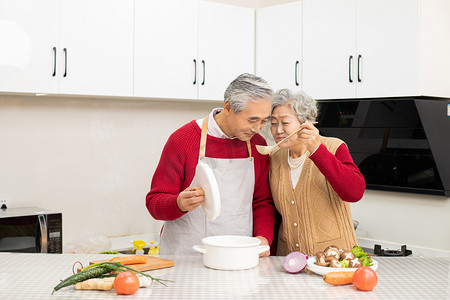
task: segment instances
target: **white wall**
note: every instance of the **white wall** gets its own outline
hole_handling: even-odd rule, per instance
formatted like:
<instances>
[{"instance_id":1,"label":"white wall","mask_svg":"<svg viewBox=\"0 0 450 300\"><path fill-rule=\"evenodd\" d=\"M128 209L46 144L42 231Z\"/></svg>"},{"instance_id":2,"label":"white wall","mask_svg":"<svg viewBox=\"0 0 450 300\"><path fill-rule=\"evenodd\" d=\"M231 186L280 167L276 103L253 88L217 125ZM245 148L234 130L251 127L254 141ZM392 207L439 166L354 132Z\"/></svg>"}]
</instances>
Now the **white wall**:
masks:
<instances>
[{"instance_id":1,"label":"white wall","mask_svg":"<svg viewBox=\"0 0 450 300\"><path fill-rule=\"evenodd\" d=\"M37 206L62 211L64 228L63 237L66 242L75 239L86 230L108 236L115 236L159 232L161 223L153 220L145 206L145 196L149 189L151 178L158 162L162 148L170 134L183 124L208 114L212 108L222 106L221 102L173 102L124 99L104 99L18 96L0 96L0 196L11 197L14 206ZM358 237L450 251L450 198L426 195L386 192L367 190L363 199L352 206L353 218L360 222L357 232Z\"/></svg>"},{"instance_id":2,"label":"white wall","mask_svg":"<svg viewBox=\"0 0 450 300\"><path fill-rule=\"evenodd\" d=\"M353 219L360 223L356 231L357 236L370 239L391 242L401 245L413 246L450 251L450 198L439 196L394 192L366 190L364 197L358 202L351 205Z\"/></svg>"},{"instance_id":3,"label":"white wall","mask_svg":"<svg viewBox=\"0 0 450 300\"><path fill-rule=\"evenodd\" d=\"M207 115L213 107L219 107L223 103L167 102L160 102L126 99L106 99L12 96L0 96L0 196L10 197L14 207L35 206L61 211L63 215L63 237L65 242L77 239L83 232L88 231L107 236L116 236L143 233L159 233L161 223L153 220L145 206L145 196L149 189L152 175L157 165L161 151L169 135L180 126L190 121Z\"/></svg>"}]
</instances>

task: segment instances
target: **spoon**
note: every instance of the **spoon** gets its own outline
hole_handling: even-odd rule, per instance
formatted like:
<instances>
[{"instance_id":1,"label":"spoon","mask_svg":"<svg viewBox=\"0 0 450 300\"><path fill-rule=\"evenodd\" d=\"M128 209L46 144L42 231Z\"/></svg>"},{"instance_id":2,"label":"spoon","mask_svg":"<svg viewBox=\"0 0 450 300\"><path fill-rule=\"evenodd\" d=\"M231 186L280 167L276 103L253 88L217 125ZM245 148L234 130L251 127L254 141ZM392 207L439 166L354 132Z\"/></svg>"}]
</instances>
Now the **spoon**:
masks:
<instances>
[{"instance_id":1,"label":"spoon","mask_svg":"<svg viewBox=\"0 0 450 300\"><path fill-rule=\"evenodd\" d=\"M271 153L276 147L287 139L289 138L303 129L303 126L292 133L276 144L274 145L266 146L260 145L256 145L256 148L259 153L263 155L267 155ZM311 124L316 124L319 122L311 122Z\"/></svg>"}]
</instances>

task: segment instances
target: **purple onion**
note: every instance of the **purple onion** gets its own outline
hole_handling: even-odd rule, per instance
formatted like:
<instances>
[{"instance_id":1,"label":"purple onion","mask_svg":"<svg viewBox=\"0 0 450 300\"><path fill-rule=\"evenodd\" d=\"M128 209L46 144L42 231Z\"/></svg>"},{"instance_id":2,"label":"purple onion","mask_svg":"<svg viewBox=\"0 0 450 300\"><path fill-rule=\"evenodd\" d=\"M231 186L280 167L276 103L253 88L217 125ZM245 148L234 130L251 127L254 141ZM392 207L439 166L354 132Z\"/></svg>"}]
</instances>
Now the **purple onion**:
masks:
<instances>
[{"instance_id":1,"label":"purple onion","mask_svg":"<svg viewBox=\"0 0 450 300\"><path fill-rule=\"evenodd\" d=\"M304 254L300 252L292 252L286 256L283 262L283 268L289 273L298 273L302 271L306 266L308 257Z\"/></svg>"}]
</instances>

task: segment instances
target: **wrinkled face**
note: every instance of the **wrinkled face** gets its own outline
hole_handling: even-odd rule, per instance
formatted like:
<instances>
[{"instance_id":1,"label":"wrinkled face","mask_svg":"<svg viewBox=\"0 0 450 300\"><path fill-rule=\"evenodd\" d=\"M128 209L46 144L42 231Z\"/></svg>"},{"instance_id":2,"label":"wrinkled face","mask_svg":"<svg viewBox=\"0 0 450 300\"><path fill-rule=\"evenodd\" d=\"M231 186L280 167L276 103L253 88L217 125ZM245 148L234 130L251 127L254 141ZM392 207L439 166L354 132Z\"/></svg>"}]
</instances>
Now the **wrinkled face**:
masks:
<instances>
[{"instance_id":1,"label":"wrinkled face","mask_svg":"<svg viewBox=\"0 0 450 300\"><path fill-rule=\"evenodd\" d=\"M271 105L271 101L268 99L262 99L261 101L255 102L250 101L246 109L236 113L229 107L225 106L225 111L227 115L227 126L231 133L230 137L236 137L240 140L244 141L248 141L256 134L262 129L268 120L270 115Z\"/></svg>"},{"instance_id":2,"label":"wrinkled face","mask_svg":"<svg viewBox=\"0 0 450 300\"><path fill-rule=\"evenodd\" d=\"M280 142L283 139L296 130L299 129L301 124L291 107L287 104L277 107L273 110L271 118L271 132L276 143ZM297 135L295 133L293 136L279 145L280 148L289 148L293 146L298 145Z\"/></svg>"}]
</instances>

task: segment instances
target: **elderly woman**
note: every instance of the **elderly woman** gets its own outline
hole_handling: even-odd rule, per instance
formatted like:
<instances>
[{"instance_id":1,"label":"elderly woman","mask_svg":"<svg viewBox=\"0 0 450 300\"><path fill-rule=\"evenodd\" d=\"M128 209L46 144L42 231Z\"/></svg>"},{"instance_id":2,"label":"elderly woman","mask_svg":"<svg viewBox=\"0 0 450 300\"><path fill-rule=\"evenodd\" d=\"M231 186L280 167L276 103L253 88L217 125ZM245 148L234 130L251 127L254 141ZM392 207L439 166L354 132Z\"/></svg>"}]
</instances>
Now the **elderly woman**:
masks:
<instances>
[{"instance_id":1,"label":"elderly woman","mask_svg":"<svg viewBox=\"0 0 450 300\"><path fill-rule=\"evenodd\" d=\"M274 139L277 143L301 127L303 129L279 145L279 149L271 153L269 177L271 190L275 205L282 218L279 230L276 254L284 256L296 250L311 256L331 245L335 245L341 248L350 249L357 243L352 220L349 202L357 202L362 198L365 188L365 180L354 163L346 145L342 140L336 138L319 136L319 131L312 123L317 116L317 106L315 100L303 93L294 93L286 88L276 92L272 106L271 121L271 132Z\"/></svg>"}]
</instances>

